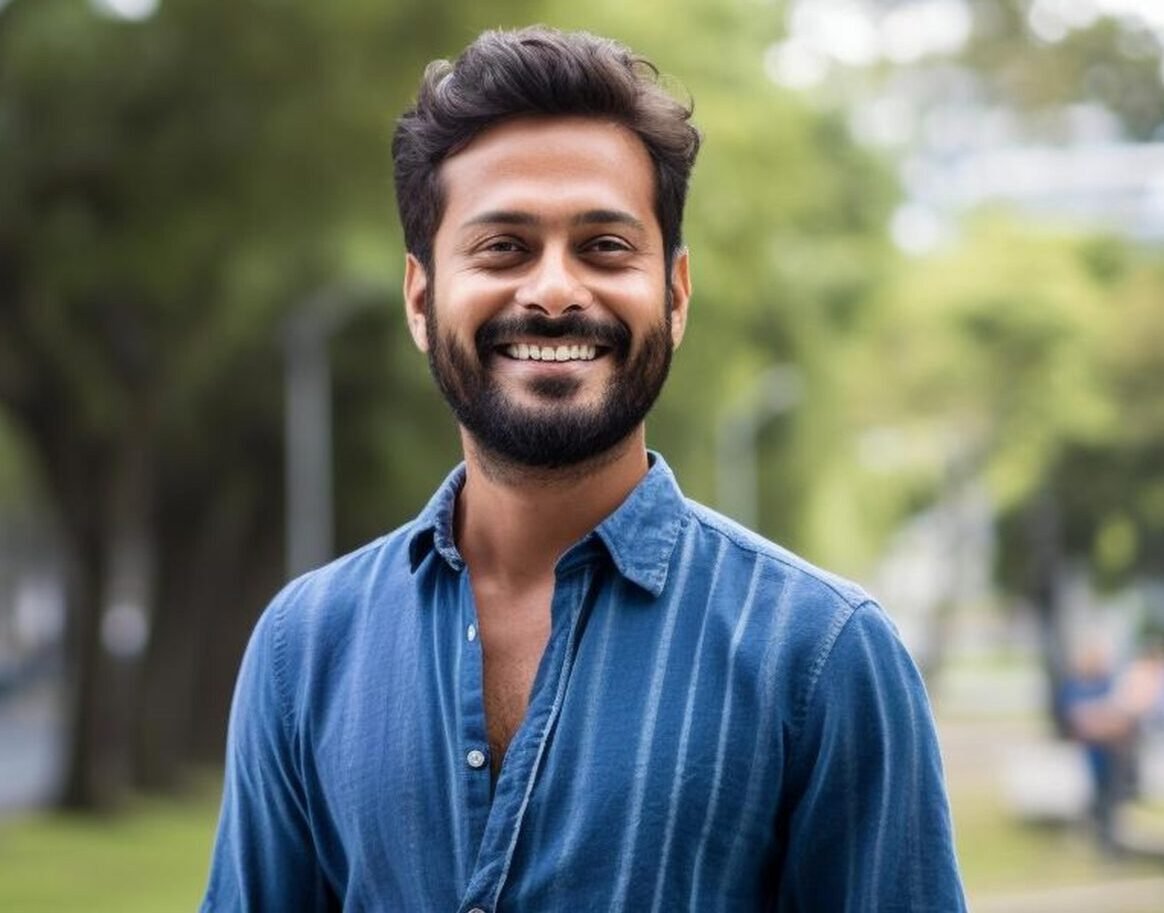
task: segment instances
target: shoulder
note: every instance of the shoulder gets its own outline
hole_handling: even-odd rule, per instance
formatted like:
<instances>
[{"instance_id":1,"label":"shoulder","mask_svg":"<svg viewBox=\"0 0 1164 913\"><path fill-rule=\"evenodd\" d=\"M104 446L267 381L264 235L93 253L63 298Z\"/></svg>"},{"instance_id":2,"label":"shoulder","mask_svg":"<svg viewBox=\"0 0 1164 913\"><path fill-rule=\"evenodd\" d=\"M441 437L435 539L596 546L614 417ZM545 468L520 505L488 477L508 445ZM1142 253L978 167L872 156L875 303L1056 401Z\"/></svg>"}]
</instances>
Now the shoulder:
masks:
<instances>
[{"instance_id":1,"label":"shoulder","mask_svg":"<svg viewBox=\"0 0 1164 913\"><path fill-rule=\"evenodd\" d=\"M819 594L823 598L840 606L855 608L871 600L869 594L858 584L820 568L800 556L752 531L733 520L696 501L686 498L692 524L708 536L721 539L743 560L753 560L781 579Z\"/></svg>"},{"instance_id":2,"label":"shoulder","mask_svg":"<svg viewBox=\"0 0 1164 913\"><path fill-rule=\"evenodd\" d=\"M755 645L743 649L766 657L763 664L776 670L795 709L794 717L803 718L822 678L830 676L843 680L861 674L860 665L875 665L883 655L906 656L895 626L880 604L859 584L826 570L703 505L688 499L687 535L697 540L692 550L700 556L717 585L713 585L709 611L725 614Z\"/></svg>"},{"instance_id":3,"label":"shoulder","mask_svg":"<svg viewBox=\"0 0 1164 913\"><path fill-rule=\"evenodd\" d=\"M327 663L357 640L361 630L389 613L407 590L405 583L410 577L409 544L414 523L410 523L287 583L272 599L260 617L252 639L252 650L260 643L277 677L285 679L290 689L311 668Z\"/></svg>"},{"instance_id":4,"label":"shoulder","mask_svg":"<svg viewBox=\"0 0 1164 913\"><path fill-rule=\"evenodd\" d=\"M818 567L802 557L701 504L688 500L689 534L700 539L697 549L705 555L711 555L720 572L736 577L744 575L749 579L749 592L757 602L756 610L764 613L784 636L796 635L821 648L826 648L853 616L865 606L877 606L870 594L857 583Z\"/></svg>"},{"instance_id":5,"label":"shoulder","mask_svg":"<svg viewBox=\"0 0 1164 913\"><path fill-rule=\"evenodd\" d=\"M280 617L293 617L308 625L323 624L342 617L368 588L401 572L409 573L408 544L413 525L409 523L319 567L303 574L287 583L273 600L270 607Z\"/></svg>"}]
</instances>

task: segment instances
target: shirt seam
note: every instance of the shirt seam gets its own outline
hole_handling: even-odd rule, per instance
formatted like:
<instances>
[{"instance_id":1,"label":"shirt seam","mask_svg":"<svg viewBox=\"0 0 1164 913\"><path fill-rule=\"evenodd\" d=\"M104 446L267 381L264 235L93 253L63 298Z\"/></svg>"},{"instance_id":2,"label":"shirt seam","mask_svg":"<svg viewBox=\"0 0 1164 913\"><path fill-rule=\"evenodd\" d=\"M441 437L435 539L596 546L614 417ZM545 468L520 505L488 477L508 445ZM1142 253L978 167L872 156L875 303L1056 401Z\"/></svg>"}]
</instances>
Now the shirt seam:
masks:
<instances>
[{"instance_id":1,"label":"shirt seam","mask_svg":"<svg viewBox=\"0 0 1164 913\"><path fill-rule=\"evenodd\" d=\"M739 548L756 556L768 559L785 567L792 571L805 575L828 589L844 603L851 611L855 611L865 605L876 601L864 594L858 598L840 588L824 574L810 566L793 561L775 551L762 548L740 537L732 530L717 523L711 518L704 516L697 510L689 506L687 512L702 527L728 539Z\"/></svg>"},{"instance_id":2,"label":"shirt seam","mask_svg":"<svg viewBox=\"0 0 1164 913\"><path fill-rule=\"evenodd\" d=\"M273 630L273 655L272 670L279 713L279 718L288 747L292 744L294 731L292 704L289 694L285 691L286 671L286 644L285 627L287 606L285 600L276 606L272 622Z\"/></svg>"},{"instance_id":3,"label":"shirt seam","mask_svg":"<svg viewBox=\"0 0 1164 913\"><path fill-rule=\"evenodd\" d=\"M851 605L848 612L838 614L834 619L808 671L808 680L801 699L794 713L794 735L799 736L808 716L808 712L814 698L825 667L834 654L835 647L841 635L861 609L876 606L874 599L866 599L855 605Z\"/></svg>"}]
</instances>

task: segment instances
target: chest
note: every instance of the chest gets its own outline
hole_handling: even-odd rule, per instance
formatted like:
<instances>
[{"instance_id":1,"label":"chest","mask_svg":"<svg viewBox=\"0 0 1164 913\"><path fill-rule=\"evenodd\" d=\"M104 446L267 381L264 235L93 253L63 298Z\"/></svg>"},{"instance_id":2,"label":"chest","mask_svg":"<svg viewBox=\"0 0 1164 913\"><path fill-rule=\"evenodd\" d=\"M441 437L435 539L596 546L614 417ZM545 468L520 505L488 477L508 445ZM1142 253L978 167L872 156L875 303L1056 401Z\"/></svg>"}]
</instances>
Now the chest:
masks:
<instances>
[{"instance_id":1,"label":"chest","mask_svg":"<svg viewBox=\"0 0 1164 913\"><path fill-rule=\"evenodd\" d=\"M697 893L697 880L711 894L758 879L772 853L781 771L780 706L764 683L774 681L775 652L759 649L767 637L740 635L714 613L687 610L677 601L656 601L643 592L578 573L529 601L475 596L465 576L434 592L433 610L382 614L392 627L379 637L350 638L344 645L367 662L349 663L331 714L311 722L312 769L319 773L307 790L317 820L331 822L338 837L337 880L355 885L349 900L360 909L451 909L503 889L501 909L583 909L652 909L660 884L677 906ZM508 753L500 777L473 760L487 739L494 766Z\"/></svg>"},{"instance_id":2,"label":"chest","mask_svg":"<svg viewBox=\"0 0 1164 913\"><path fill-rule=\"evenodd\" d=\"M537 672L550 634L550 601L552 597L552 581L522 592L506 591L486 586L476 586L475 592L482 657L483 695L493 771L497 773L510 742L524 718Z\"/></svg>"}]
</instances>

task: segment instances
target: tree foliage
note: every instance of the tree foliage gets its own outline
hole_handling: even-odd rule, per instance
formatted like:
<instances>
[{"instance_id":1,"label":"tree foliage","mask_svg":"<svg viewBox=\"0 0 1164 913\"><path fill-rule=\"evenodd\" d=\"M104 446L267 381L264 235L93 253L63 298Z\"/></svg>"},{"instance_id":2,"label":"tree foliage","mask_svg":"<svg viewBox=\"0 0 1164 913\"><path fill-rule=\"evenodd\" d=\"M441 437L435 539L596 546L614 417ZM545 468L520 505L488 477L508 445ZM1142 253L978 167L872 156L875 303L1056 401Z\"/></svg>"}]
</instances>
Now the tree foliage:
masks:
<instances>
[{"instance_id":1,"label":"tree foliage","mask_svg":"<svg viewBox=\"0 0 1164 913\"><path fill-rule=\"evenodd\" d=\"M132 770L148 784L171 781L197 742L219 744L228 685L250 621L281 575L281 320L322 289L359 286L388 309L397 274L386 145L393 119L423 63L454 28L441 10L414 2L391 6L350 0L327 4L169 0L142 23L102 17L81 0L15 0L0 9L0 300L0 401L25 439L63 531L71 572L72 751L65 801L78 806L113 803ZM339 411L349 432L340 446L367 451L371 412L431 428L417 408L386 391L373 403L353 395ZM149 650L143 661L116 655L101 633L111 607L129 600L151 615ZM384 319L362 323L383 346L376 353L341 333L336 372L342 393L366 387L361 359L387 363L394 339ZM376 494L395 513L412 498L414 474L429 467L403 449L383 467Z\"/></svg>"}]
</instances>

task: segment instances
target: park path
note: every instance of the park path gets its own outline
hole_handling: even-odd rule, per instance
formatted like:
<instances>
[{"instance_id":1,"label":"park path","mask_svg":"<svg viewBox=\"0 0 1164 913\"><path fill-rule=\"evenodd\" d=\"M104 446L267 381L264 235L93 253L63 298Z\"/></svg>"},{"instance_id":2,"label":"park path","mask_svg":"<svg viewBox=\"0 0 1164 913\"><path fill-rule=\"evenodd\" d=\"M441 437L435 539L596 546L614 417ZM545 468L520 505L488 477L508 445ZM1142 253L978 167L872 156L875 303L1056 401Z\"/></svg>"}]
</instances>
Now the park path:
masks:
<instances>
[{"instance_id":1,"label":"park path","mask_svg":"<svg viewBox=\"0 0 1164 913\"><path fill-rule=\"evenodd\" d=\"M43 686L32 690L29 694L0 701L0 820L41 807L52 798L57 785L63 759L63 736L59 722L60 697L51 687Z\"/></svg>"},{"instance_id":2,"label":"park path","mask_svg":"<svg viewBox=\"0 0 1164 913\"><path fill-rule=\"evenodd\" d=\"M1054 742L1041 724L1026 716L964 715L955 720L938 720L950 785L972 794L1003 793L1014 821L1021 821L1029 812L1080 815L1085 807L1085 797L1075 794L1081 785L1047 762L1063 757L1064 745ZM1142 873L1112 873L1112 877L1103 877L1102 869L1091 874L1077 873L1079 884L1024 888L1016 887L973 892L968 899L971 913L1164 913L1164 869L1159 868ZM1136 835L1135 845L1143 847L1144 855L1161 858L1158 826L1151 834ZM969 693L961 711L979 709L985 702ZM1021 794L1006 789L1008 777L1021 786Z\"/></svg>"},{"instance_id":3,"label":"park path","mask_svg":"<svg viewBox=\"0 0 1164 913\"><path fill-rule=\"evenodd\" d=\"M1067 887L982 896L972 899L971 913L1164 913L1164 877L1112 881Z\"/></svg>"}]
</instances>

